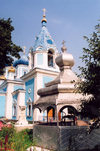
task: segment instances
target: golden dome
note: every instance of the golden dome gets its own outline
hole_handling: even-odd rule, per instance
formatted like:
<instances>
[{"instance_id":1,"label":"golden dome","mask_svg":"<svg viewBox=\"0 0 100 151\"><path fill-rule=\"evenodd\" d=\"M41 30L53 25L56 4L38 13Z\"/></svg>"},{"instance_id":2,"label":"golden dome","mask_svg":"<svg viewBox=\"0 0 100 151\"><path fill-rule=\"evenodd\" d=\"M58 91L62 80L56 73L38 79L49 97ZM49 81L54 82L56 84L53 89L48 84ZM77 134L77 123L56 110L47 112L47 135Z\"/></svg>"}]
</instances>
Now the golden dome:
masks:
<instances>
[{"instance_id":1,"label":"golden dome","mask_svg":"<svg viewBox=\"0 0 100 151\"><path fill-rule=\"evenodd\" d=\"M44 16L43 19L42 18L41 22L47 22L47 20Z\"/></svg>"},{"instance_id":2,"label":"golden dome","mask_svg":"<svg viewBox=\"0 0 100 151\"><path fill-rule=\"evenodd\" d=\"M3 75L1 75L0 78L0 80L6 80L6 77Z\"/></svg>"},{"instance_id":3,"label":"golden dome","mask_svg":"<svg viewBox=\"0 0 100 151\"><path fill-rule=\"evenodd\" d=\"M9 68L8 72L15 72L15 68L11 65L10 70Z\"/></svg>"}]
</instances>

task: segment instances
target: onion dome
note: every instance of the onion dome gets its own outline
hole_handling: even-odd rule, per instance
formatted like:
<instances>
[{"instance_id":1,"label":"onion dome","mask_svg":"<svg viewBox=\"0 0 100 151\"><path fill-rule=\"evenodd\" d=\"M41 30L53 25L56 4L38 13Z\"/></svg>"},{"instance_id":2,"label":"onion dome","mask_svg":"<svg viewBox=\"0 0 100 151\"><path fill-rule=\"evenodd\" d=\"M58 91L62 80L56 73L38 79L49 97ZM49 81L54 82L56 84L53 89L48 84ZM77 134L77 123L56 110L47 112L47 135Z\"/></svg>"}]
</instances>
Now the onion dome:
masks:
<instances>
[{"instance_id":1,"label":"onion dome","mask_svg":"<svg viewBox=\"0 0 100 151\"><path fill-rule=\"evenodd\" d=\"M3 75L1 75L0 78L0 80L6 80L6 77Z\"/></svg>"},{"instance_id":2,"label":"onion dome","mask_svg":"<svg viewBox=\"0 0 100 151\"><path fill-rule=\"evenodd\" d=\"M13 72L14 73L15 72L15 68L11 65L11 66L8 71L9 72Z\"/></svg>"},{"instance_id":3,"label":"onion dome","mask_svg":"<svg viewBox=\"0 0 100 151\"><path fill-rule=\"evenodd\" d=\"M17 60L13 64L14 67L16 67L17 65L28 65L29 64L27 56L25 55L25 50L24 51L23 53L24 53L24 55L21 56L21 58L19 60ZM25 48L24 48L25 49Z\"/></svg>"},{"instance_id":4,"label":"onion dome","mask_svg":"<svg viewBox=\"0 0 100 151\"><path fill-rule=\"evenodd\" d=\"M59 66L60 70L65 67L70 68L74 65L74 59L72 55L66 52L67 49L64 43L66 42L64 40L62 44L63 44L63 47L61 48L62 52L62 54L57 57L56 60L56 64Z\"/></svg>"}]
</instances>

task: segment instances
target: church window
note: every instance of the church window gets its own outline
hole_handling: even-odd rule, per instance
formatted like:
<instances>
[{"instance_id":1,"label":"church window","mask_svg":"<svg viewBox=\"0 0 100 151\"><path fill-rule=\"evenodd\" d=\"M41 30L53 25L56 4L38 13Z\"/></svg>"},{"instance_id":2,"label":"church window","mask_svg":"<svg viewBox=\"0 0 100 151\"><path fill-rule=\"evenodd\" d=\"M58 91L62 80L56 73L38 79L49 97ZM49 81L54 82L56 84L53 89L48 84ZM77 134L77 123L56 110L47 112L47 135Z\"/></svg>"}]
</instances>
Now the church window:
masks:
<instances>
[{"instance_id":1,"label":"church window","mask_svg":"<svg viewBox=\"0 0 100 151\"><path fill-rule=\"evenodd\" d=\"M24 76L26 73L26 71L24 71Z\"/></svg>"},{"instance_id":2,"label":"church window","mask_svg":"<svg viewBox=\"0 0 100 151\"><path fill-rule=\"evenodd\" d=\"M27 102L27 116L30 117L32 116L32 102L30 98Z\"/></svg>"},{"instance_id":3,"label":"church window","mask_svg":"<svg viewBox=\"0 0 100 151\"><path fill-rule=\"evenodd\" d=\"M27 116L30 117L32 116L32 104L28 104L27 107Z\"/></svg>"},{"instance_id":4,"label":"church window","mask_svg":"<svg viewBox=\"0 0 100 151\"><path fill-rule=\"evenodd\" d=\"M16 116L16 106L14 104L14 109L13 116Z\"/></svg>"},{"instance_id":5,"label":"church window","mask_svg":"<svg viewBox=\"0 0 100 151\"><path fill-rule=\"evenodd\" d=\"M27 70L23 70L22 76L26 74L27 72Z\"/></svg>"},{"instance_id":6,"label":"church window","mask_svg":"<svg viewBox=\"0 0 100 151\"><path fill-rule=\"evenodd\" d=\"M14 98L13 107L13 116L16 116L17 114L17 103L15 99Z\"/></svg>"},{"instance_id":7,"label":"church window","mask_svg":"<svg viewBox=\"0 0 100 151\"><path fill-rule=\"evenodd\" d=\"M50 49L48 52L48 66L53 67L54 66L53 59L53 53Z\"/></svg>"},{"instance_id":8,"label":"church window","mask_svg":"<svg viewBox=\"0 0 100 151\"><path fill-rule=\"evenodd\" d=\"M29 105L29 116L31 116L31 105Z\"/></svg>"}]
</instances>

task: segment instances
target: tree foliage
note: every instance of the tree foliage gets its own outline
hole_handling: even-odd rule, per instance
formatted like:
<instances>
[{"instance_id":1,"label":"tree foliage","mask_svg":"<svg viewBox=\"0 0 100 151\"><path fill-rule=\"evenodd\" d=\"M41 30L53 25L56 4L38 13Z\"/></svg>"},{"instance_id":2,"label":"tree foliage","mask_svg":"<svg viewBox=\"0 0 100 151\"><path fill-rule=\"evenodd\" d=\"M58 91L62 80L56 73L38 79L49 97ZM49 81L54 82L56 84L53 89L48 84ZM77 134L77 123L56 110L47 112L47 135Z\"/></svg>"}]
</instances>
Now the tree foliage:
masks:
<instances>
[{"instance_id":1,"label":"tree foliage","mask_svg":"<svg viewBox=\"0 0 100 151\"><path fill-rule=\"evenodd\" d=\"M84 61L85 65L84 67L79 67L79 69L81 72L80 76L81 80L82 78L85 79L81 81L78 88L80 92L86 95L92 94L93 97L87 102L84 100L82 103L82 113L85 115L94 116L98 116L99 112L100 104L100 24L99 24L95 26L95 32L93 32L90 38L89 38L85 36L84 37L88 43L88 48L83 48L83 56L81 58L83 63Z\"/></svg>"},{"instance_id":2,"label":"tree foliage","mask_svg":"<svg viewBox=\"0 0 100 151\"><path fill-rule=\"evenodd\" d=\"M11 24L12 22L10 18L6 19L8 20L0 19L0 74L4 73L3 72L4 67L7 65L11 65L12 61L13 61L13 57L11 56L17 57L15 58L20 58L19 52L22 51L21 47L20 47L16 45L12 42L12 36L11 34L14 29L14 28Z\"/></svg>"}]
</instances>

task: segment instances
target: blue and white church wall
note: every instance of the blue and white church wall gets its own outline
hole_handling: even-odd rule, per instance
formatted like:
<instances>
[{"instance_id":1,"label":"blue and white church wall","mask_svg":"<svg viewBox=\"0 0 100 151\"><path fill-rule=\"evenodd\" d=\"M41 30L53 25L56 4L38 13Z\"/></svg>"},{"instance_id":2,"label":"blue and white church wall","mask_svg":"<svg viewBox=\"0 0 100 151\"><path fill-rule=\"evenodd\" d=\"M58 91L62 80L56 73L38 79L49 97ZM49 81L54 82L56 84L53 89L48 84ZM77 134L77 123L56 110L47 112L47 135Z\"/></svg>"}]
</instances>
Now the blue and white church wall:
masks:
<instances>
[{"instance_id":1,"label":"blue and white church wall","mask_svg":"<svg viewBox=\"0 0 100 151\"><path fill-rule=\"evenodd\" d=\"M59 72L55 72L41 69L37 69L37 72L35 77L35 81L34 96L34 101L35 101L39 98L39 94L38 96L37 91L41 88L45 87L45 84L53 80L57 77L58 73ZM35 109L34 114L34 121L38 121L41 120L39 121L44 120L42 119L46 116L46 112L42 112L40 113L39 109Z\"/></svg>"},{"instance_id":2,"label":"blue and white church wall","mask_svg":"<svg viewBox=\"0 0 100 151\"><path fill-rule=\"evenodd\" d=\"M27 73L28 73L29 69L27 65L17 65L16 70L16 78L18 79Z\"/></svg>"},{"instance_id":3,"label":"blue and white church wall","mask_svg":"<svg viewBox=\"0 0 100 151\"><path fill-rule=\"evenodd\" d=\"M15 87L16 89L20 88L24 88L24 83L21 81L9 80L7 80L3 82L0 86L0 90L6 93L5 98L5 117L8 119L12 119L12 111L13 113L12 109L13 99L12 94L14 90L15 92ZM1 92L0 95L1 97Z\"/></svg>"},{"instance_id":4,"label":"blue and white church wall","mask_svg":"<svg viewBox=\"0 0 100 151\"><path fill-rule=\"evenodd\" d=\"M44 50L45 51L39 51L33 52L33 56L34 60L33 58L34 63L33 64L33 68L39 67L38 68L46 69L54 71L59 71L58 67L55 62L55 59L57 55L54 51L55 50L51 50L53 51L53 54L50 54L49 53L49 49L48 51ZM51 59L50 57L52 55Z\"/></svg>"},{"instance_id":5,"label":"blue and white church wall","mask_svg":"<svg viewBox=\"0 0 100 151\"><path fill-rule=\"evenodd\" d=\"M4 74L7 80L9 77L9 72L8 72L11 66L6 66L5 69L5 73Z\"/></svg>"},{"instance_id":6,"label":"blue and white church wall","mask_svg":"<svg viewBox=\"0 0 100 151\"><path fill-rule=\"evenodd\" d=\"M6 92L1 90L0 93L0 117L5 117L5 110L6 98Z\"/></svg>"},{"instance_id":7,"label":"blue and white church wall","mask_svg":"<svg viewBox=\"0 0 100 151\"><path fill-rule=\"evenodd\" d=\"M33 119L33 115L32 104L34 101L34 78L32 78L28 79L25 83L25 91L26 89L25 98L26 112L26 119L31 121Z\"/></svg>"}]
</instances>

